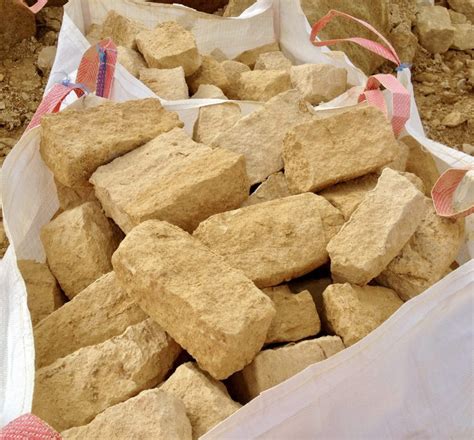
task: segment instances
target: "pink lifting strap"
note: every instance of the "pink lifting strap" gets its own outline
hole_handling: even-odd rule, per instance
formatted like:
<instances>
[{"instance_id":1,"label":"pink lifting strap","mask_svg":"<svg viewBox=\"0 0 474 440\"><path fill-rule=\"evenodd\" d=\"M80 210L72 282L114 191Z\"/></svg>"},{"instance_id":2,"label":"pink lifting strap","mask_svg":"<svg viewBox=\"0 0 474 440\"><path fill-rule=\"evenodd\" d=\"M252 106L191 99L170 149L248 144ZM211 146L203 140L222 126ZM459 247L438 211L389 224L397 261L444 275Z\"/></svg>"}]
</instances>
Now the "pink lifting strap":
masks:
<instances>
[{"instance_id":1,"label":"pink lifting strap","mask_svg":"<svg viewBox=\"0 0 474 440\"><path fill-rule=\"evenodd\" d=\"M35 4L31 6L28 6L24 0L23 2L28 9L35 14L39 12L47 3L48 0L37 0Z\"/></svg>"}]
</instances>

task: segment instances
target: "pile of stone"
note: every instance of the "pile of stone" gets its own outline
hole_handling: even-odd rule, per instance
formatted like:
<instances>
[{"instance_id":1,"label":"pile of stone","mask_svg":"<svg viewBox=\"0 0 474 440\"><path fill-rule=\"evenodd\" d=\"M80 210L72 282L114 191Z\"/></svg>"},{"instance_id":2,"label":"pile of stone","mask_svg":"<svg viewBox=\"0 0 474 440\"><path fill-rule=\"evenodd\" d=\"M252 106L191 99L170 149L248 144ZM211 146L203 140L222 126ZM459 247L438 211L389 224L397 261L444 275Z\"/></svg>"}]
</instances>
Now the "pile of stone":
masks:
<instances>
[{"instance_id":1,"label":"pile of stone","mask_svg":"<svg viewBox=\"0 0 474 440\"><path fill-rule=\"evenodd\" d=\"M314 363L319 362L358 342L381 324L407 300L419 294L448 273L463 241L463 222L437 217L428 194L438 174L433 160L413 138L395 139L390 123L380 111L365 104L319 113L310 105L320 99L308 79L307 65L292 72L308 86L278 93L253 112L242 117L238 104L229 102L202 108L191 136L186 133L177 114L163 109L158 99L135 100L43 116L40 151L44 161L55 177L61 209L40 232L48 263L20 261L34 326L37 367L33 411L69 439L100 438L198 438L247 402ZM225 64L199 55L189 34L190 47L180 52L180 67L164 63L178 58L160 55L160 35L185 31L170 22L134 37L149 63L156 62L156 71L179 70L196 89L202 77L209 78ZM257 65L271 66L282 61L280 52L268 52L257 58ZM247 71L249 82L238 80L241 86L276 70ZM208 61L219 68L205 68Z\"/></svg>"}]
</instances>

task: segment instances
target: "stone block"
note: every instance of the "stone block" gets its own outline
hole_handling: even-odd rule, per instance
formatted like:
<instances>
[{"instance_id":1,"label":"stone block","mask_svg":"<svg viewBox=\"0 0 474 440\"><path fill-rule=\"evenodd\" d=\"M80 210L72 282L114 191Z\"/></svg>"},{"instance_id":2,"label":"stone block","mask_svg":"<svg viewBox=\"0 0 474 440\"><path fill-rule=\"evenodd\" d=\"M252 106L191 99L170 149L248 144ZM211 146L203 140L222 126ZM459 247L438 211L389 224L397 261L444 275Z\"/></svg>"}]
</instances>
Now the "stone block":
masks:
<instances>
[{"instance_id":1,"label":"stone block","mask_svg":"<svg viewBox=\"0 0 474 440\"><path fill-rule=\"evenodd\" d=\"M95 45L103 39L103 30L102 25L96 24L91 24L88 29L87 31L86 38L91 46Z\"/></svg>"},{"instance_id":2,"label":"stone block","mask_svg":"<svg viewBox=\"0 0 474 440\"><path fill-rule=\"evenodd\" d=\"M58 181L67 187L87 186L89 178L97 168L130 151L144 144L157 136L174 128L183 126L176 113L166 111L161 105L158 99L150 99L133 100L110 105L103 105L92 108L77 110L72 109L53 114L43 116L41 121L42 129L40 151L43 159Z\"/></svg>"},{"instance_id":3,"label":"stone block","mask_svg":"<svg viewBox=\"0 0 474 440\"><path fill-rule=\"evenodd\" d=\"M207 371L216 379L224 379L248 364L262 347L275 311L270 299L265 295L240 271L229 266L223 258L212 252L199 241L177 227L165 222L150 220L139 225L131 231L113 256L114 269L122 285L143 310L155 320Z\"/></svg>"},{"instance_id":4,"label":"stone block","mask_svg":"<svg viewBox=\"0 0 474 440\"><path fill-rule=\"evenodd\" d=\"M198 91L200 85L213 85L221 89L225 93L228 86L228 80L225 71L220 62L219 62L210 56L202 56L202 62L199 68L190 76L187 79L190 92L194 94Z\"/></svg>"},{"instance_id":5,"label":"stone block","mask_svg":"<svg viewBox=\"0 0 474 440\"><path fill-rule=\"evenodd\" d=\"M188 231L193 231L201 221L214 214L239 207L248 196L249 186L245 170L245 162L242 156L221 148L214 149L195 143L182 129L177 129L158 137L141 147L98 169L91 178L97 197L101 202L107 215L112 218L125 232L129 232L133 227L148 219L166 220Z\"/></svg>"},{"instance_id":6,"label":"stone block","mask_svg":"<svg viewBox=\"0 0 474 440\"><path fill-rule=\"evenodd\" d=\"M326 247L329 241L338 231L344 222L342 214L323 198L311 193L308 193L262 203L215 215L202 222L193 234L214 252L224 257L230 266L240 269L260 288L274 286L310 272L328 261Z\"/></svg>"},{"instance_id":7,"label":"stone block","mask_svg":"<svg viewBox=\"0 0 474 440\"><path fill-rule=\"evenodd\" d=\"M248 206L260 203L282 198L287 197L291 195L289 191L285 176L284 176L283 172L277 172L279 173L272 174L261 184L257 188L242 205L242 207Z\"/></svg>"},{"instance_id":8,"label":"stone block","mask_svg":"<svg viewBox=\"0 0 474 440\"><path fill-rule=\"evenodd\" d=\"M455 11L464 15L465 15L468 20L474 23L474 1L472 0L448 0L448 3L451 8Z\"/></svg>"},{"instance_id":9,"label":"stone block","mask_svg":"<svg viewBox=\"0 0 474 440\"><path fill-rule=\"evenodd\" d=\"M454 29L455 29L453 42L451 48L459 50L470 50L474 49L474 25L469 23L464 24L459 24L453 25Z\"/></svg>"},{"instance_id":10,"label":"stone block","mask_svg":"<svg viewBox=\"0 0 474 440\"><path fill-rule=\"evenodd\" d=\"M153 320L149 319L128 328L123 334L96 345L85 347L37 371L36 376L32 412L45 421L58 431L62 431L77 426L88 424L100 413L111 406L118 404L134 396L145 389L155 386L165 378L181 349Z\"/></svg>"},{"instance_id":11,"label":"stone block","mask_svg":"<svg viewBox=\"0 0 474 440\"><path fill-rule=\"evenodd\" d=\"M41 238L51 271L58 281L65 294L71 299L98 278L112 269L111 257L120 242L122 235L116 226L106 218L99 204L95 202L88 202L64 212L42 228L41 233Z\"/></svg>"},{"instance_id":12,"label":"stone block","mask_svg":"<svg viewBox=\"0 0 474 440\"><path fill-rule=\"evenodd\" d=\"M241 110L238 104L234 103L223 103L220 104L202 107L199 110L199 115L194 127L193 139L197 142L201 142L209 145L217 135L231 128L241 117Z\"/></svg>"},{"instance_id":13,"label":"stone block","mask_svg":"<svg viewBox=\"0 0 474 440\"><path fill-rule=\"evenodd\" d=\"M467 23L467 17L463 14L455 11L451 9L448 9L448 13L449 13L452 25L460 24L464 24Z\"/></svg>"},{"instance_id":14,"label":"stone block","mask_svg":"<svg viewBox=\"0 0 474 440\"><path fill-rule=\"evenodd\" d=\"M331 270L334 280L364 285L377 276L385 269L392 259L396 257L412 236L426 214L426 207L423 194L407 179L395 171L387 167L382 173L374 190L370 191L354 212L349 220L329 243L327 248L331 261Z\"/></svg>"},{"instance_id":15,"label":"stone block","mask_svg":"<svg viewBox=\"0 0 474 440\"><path fill-rule=\"evenodd\" d=\"M281 70L253 70L255 71L243 72L240 76L238 86L238 96L240 100L261 101L265 102L282 93L291 89L291 82L289 72Z\"/></svg>"},{"instance_id":16,"label":"stone block","mask_svg":"<svg viewBox=\"0 0 474 440\"><path fill-rule=\"evenodd\" d=\"M201 57L198 51L193 34L177 23L171 21L160 24L153 30L142 31L137 35L136 40L138 48L143 55L149 67L164 69L171 69L182 66L187 77L195 73L201 65Z\"/></svg>"},{"instance_id":17,"label":"stone block","mask_svg":"<svg viewBox=\"0 0 474 440\"><path fill-rule=\"evenodd\" d=\"M180 66L172 69L161 69L149 68L140 70L139 75L140 80L162 99L171 100L181 100L190 98L183 68Z\"/></svg>"},{"instance_id":18,"label":"stone block","mask_svg":"<svg viewBox=\"0 0 474 440\"><path fill-rule=\"evenodd\" d=\"M231 399L224 385L199 369L195 363L188 362L178 367L171 377L159 388L163 391L180 399L184 404L187 415L191 423L193 439L197 439L239 409L241 405Z\"/></svg>"},{"instance_id":19,"label":"stone block","mask_svg":"<svg viewBox=\"0 0 474 440\"><path fill-rule=\"evenodd\" d=\"M394 290L376 286L366 286L362 287L347 283L343 284L331 284L323 293L325 319L334 333L341 337L346 347L353 345L371 332L380 325L394 313L403 303Z\"/></svg>"},{"instance_id":20,"label":"stone block","mask_svg":"<svg viewBox=\"0 0 474 440\"><path fill-rule=\"evenodd\" d=\"M146 63L141 54L135 50L122 46L117 46L117 61L132 75L138 79L140 70L146 68Z\"/></svg>"},{"instance_id":21,"label":"stone block","mask_svg":"<svg viewBox=\"0 0 474 440\"><path fill-rule=\"evenodd\" d=\"M383 169L388 168L401 172L405 172L409 154L409 148L405 143L398 141L396 148L396 153L395 159L390 162L382 167L378 172L380 173Z\"/></svg>"},{"instance_id":22,"label":"stone block","mask_svg":"<svg viewBox=\"0 0 474 440\"><path fill-rule=\"evenodd\" d=\"M60 208L64 211L71 209L90 201L97 201L94 193L94 189L92 185L83 186L71 188L64 185L56 179L55 182Z\"/></svg>"},{"instance_id":23,"label":"stone block","mask_svg":"<svg viewBox=\"0 0 474 440\"><path fill-rule=\"evenodd\" d=\"M102 38L111 38L117 46L123 46L134 50L137 47L136 42L136 38L139 33L147 29L147 27L141 23L130 19L118 13L114 10L110 10L107 15L102 25Z\"/></svg>"},{"instance_id":24,"label":"stone block","mask_svg":"<svg viewBox=\"0 0 474 440\"><path fill-rule=\"evenodd\" d=\"M147 316L131 299L118 283L114 271L104 275L87 287L72 300L40 322L34 329L35 345L35 358L37 368L41 368L83 347L98 344L122 333L130 326L145 320Z\"/></svg>"},{"instance_id":25,"label":"stone block","mask_svg":"<svg viewBox=\"0 0 474 440\"><path fill-rule=\"evenodd\" d=\"M290 71L292 67L292 63L280 50L275 52L270 52L261 54L257 59L255 65L254 70L275 70Z\"/></svg>"},{"instance_id":26,"label":"stone block","mask_svg":"<svg viewBox=\"0 0 474 440\"><path fill-rule=\"evenodd\" d=\"M403 22L399 24L390 31L389 39L396 51L402 63L413 63L415 57L418 44L418 39L416 35L412 32L410 23Z\"/></svg>"},{"instance_id":27,"label":"stone block","mask_svg":"<svg viewBox=\"0 0 474 440\"><path fill-rule=\"evenodd\" d=\"M244 64L253 69L255 65L258 58L261 54L271 52L280 51L279 43L274 42L256 48L245 51L235 58L235 60Z\"/></svg>"},{"instance_id":28,"label":"stone block","mask_svg":"<svg viewBox=\"0 0 474 440\"><path fill-rule=\"evenodd\" d=\"M197 92L190 98L195 99L221 99L226 100L228 99L221 89L216 86L209 84L203 84L199 86Z\"/></svg>"},{"instance_id":29,"label":"stone block","mask_svg":"<svg viewBox=\"0 0 474 440\"><path fill-rule=\"evenodd\" d=\"M246 65L237 61L231 60L227 60L221 63L221 64L226 74L228 82L227 92L227 96L231 99L238 99L238 91L240 75L245 72L249 72L250 68Z\"/></svg>"},{"instance_id":30,"label":"stone block","mask_svg":"<svg viewBox=\"0 0 474 440\"><path fill-rule=\"evenodd\" d=\"M447 51L453 43L455 30L451 23L450 17L447 9L441 6L424 6L419 8L417 16L416 27L420 43L425 49L434 54L443 53Z\"/></svg>"},{"instance_id":31,"label":"stone block","mask_svg":"<svg viewBox=\"0 0 474 440\"><path fill-rule=\"evenodd\" d=\"M318 191L338 183L356 178L375 171L394 160L399 150L391 125L381 111L374 107L362 106L355 106L342 113L325 118L314 117L310 121L295 127L288 133L283 143L283 159L285 166L285 175L290 190L293 194L310 191Z\"/></svg>"}]
</instances>

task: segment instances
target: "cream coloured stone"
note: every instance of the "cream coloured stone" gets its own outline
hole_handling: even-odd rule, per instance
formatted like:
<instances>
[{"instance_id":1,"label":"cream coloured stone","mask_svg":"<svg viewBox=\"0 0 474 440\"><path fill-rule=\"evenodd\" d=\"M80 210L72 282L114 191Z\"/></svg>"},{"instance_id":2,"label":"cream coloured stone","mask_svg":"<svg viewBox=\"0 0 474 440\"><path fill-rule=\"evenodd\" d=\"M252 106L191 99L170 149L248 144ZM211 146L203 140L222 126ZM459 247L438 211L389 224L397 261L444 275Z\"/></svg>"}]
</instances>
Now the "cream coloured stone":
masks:
<instances>
[{"instance_id":1,"label":"cream coloured stone","mask_svg":"<svg viewBox=\"0 0 474 440\"><path fill-rule=\"evenodd\" d=\"M299 342L295 344L290 344L279 348L263 350L257 355L250 365L232 376L231 381L231 386L239 401L245 403L251 400L267 389L271 388L286 380L313 364L324 360L339 351L343 350L344 346L340 338L336 336L325 336L325 337Z\"/></svg>"},{"instance_id":2,"label":"cream coloured stone","mask_svg":"<svg viewBox=\"0 0 474 440\"><path fill-rule=\"evenodd\" d=\"M186 410L182 401L168 393L157 389L143 391L138 395L124 402L110 407L100 414L89 424L64 431L60 434L64 440L83 440L87 439L118 440L143 439L164 440L192 440L192 430L190 422L186 414Z\"/></svg>"},{"instance_id":3,"label":"cream coloured stone","mask_svg":"<svg viewBox=\"0 0 474 440\"><path fill-rule=\"evenodd\" d=\"M121 46L117 46L117 61L132 75L138 78L141 69L146 68L146 64L143 58L140 53L133 49L127 47Z\"/></svg>"},{"instance_id":4,"label":"cream coloured stone","mask_svg":"<svg viewBox=\"0 0 474 440\"><path fill-rule=\"evenodd\" d=\"M94 189L92 185L83 186L72 188L66 186L57 180L55 182L60 208L64 211L78 206L86 202L91 201L97 201L94 193Z\"/></svg>"},{"instance_id":5,"label":"cream coloured stone","mask_svg":"<svg viewBox=\"0 0 474 440\"><path fill-rule=\"evenodd\" d=\"M317 105L323 102L332 100L344 92L347 87L347 71L343 68L336 67L329 64L304 64L302 65L291 67L291 80L293 87L297 88L302 93L303 97L313 105Z\"/></svg>"},{"instance_id":6,"label":"cream coloured stone","mask_svg":"<svg viewBox=\"0 0 474 440\"><path fill-rule=\"evenodd\" d=\"M272 174L256 189L242 205L242 207L248 206L264 202L282 198L287 197L291 195L289 191L287 183L284 174L281 172L277 172L279 173Z\"/></svg>"},{"instance_id":7,"label":"cream coloured stone","mask_svg":"<svg viewBox=\"0 0 474 440\"><path fill-rule=\"evenodd\" d=\"M470 50L474 49L474 25L469 23L463 24L457 24L453 25L454 29L454 38L451 47L458 50Z\"/></svg>"},{"instance_id":8,"label":"cream coloured stone","mask_svg":"<svg viewBox=\"0 0 474 440\"><path fill-rule=\"evenodd\" d=\"M255 65L254 70L279 70L290 71L292 64L290 60L280 51L270 52L261 54L257 59Z\"/></svg>"},{"instance_id":9,"label":"cream coloured stone","mask_svg":"<svg viewBox=\"0 0 474 440\"><path fill-rule=\"evenodd\" d=\"M346 347L349 347L367 335L380 325L394 313L403 303L394 290L376 286L368 286L362 287L346 283L344 284L332 284L323 292L324 308L325 318L333 332L341 337Z\"/></svg>"},{"instance_id":10,"label":"cream coloured stone","mask_svg":"<svg viewBox=\"0 0 474 440\"><path fill-rule=\"evenodd\" d=\"M26 285L27 293L27 302L31 317L32 323L34 326L64 304L64 300L56 280L50 270L47 264L37 262L33 260L18 260L17 264Z\"/></svg>"},{"instance_id":11,"label":"cream coloured stone","mask_svg":"<svg viewBox=\"0 0 474 440\"><path fill-rule=\"evenodd\" d=\"M280 51L279 43L275 42L274 43L270 43L256 48L245 51L235 58L235 61L241 62L241 63L245 64L251 68L254 67L258 58L261 54L271 52Z\"/></svg>"},{"instance_id":12,"label":"cream coloured stone","mask_svg":"<svg viewBox=\"0 0 474 440\"><path fill-rule=\"evenodd\" d=\"M449 13L452 25L459 24L463 24L467 23L467 17L463 14L455 11L451 9L448 9L448 13Z\"/></svg>"},{"instance_id":13,"label":"cream coloured stone","mask_svg":"<svg viewBox=\"0 0 474 440\"><path fill-rule=\"evenodd\" d=\"M136 49L136 37L138 33L147 29L145 25L121 15L114 10L110 10L105 19L102 26L102 38L111 38L117 46L123 46L132 49Z\"/></svg>"},{"instance_id":14,"label":"cream coloured stone","mask_svg":"<svg viewBox=\"0 0 474 440\"><path fill-rule=\"evenodd\" d=\"M397 53L402 63L413 63L416 53L418 45L418 39L416 35L411 31L411 22L402 22L395 27L391 29L389 36L389 40L393 46Z\"/></svg>"},{"instance_id":15,"label":"cream coloured stone","mask_svg":"<svg viewBox=\"0 0 474 440\"><path fill-rule=\"evenodd\" d=\"M464 240L463 220L455 220L439 217L436 213L431 199L426 198L427 214L408 243L404 246L399 254L389 263L387 267L377 278L377 282L396 291L402 300L406 301L421 293L443 277L456 257Z\"/></svg>"},{"instance_id":16,"label":"cream coloured stone","mask_svg":"<svg viewBox=\"0 0 474 440\"><path fill-rule=\"evenodd\" d=\"M464 14L467 18L469 20L474 23L474 1L472 0L448 0L448 2L449 6L457 12L460 13Z\"/></svg>"},{"instance_id":17,"label":"cream coloured stone","mask_svg":"<svg viewBox=\"0 0 474 440\"><path fill-rule=\"evenodd\" d=\"M271 174L280 171L283 167L283 162L281 154L283 140L288 130L297 125L311 119L311 110L301 98L299 92L292 90L272 98L261 108L243 117L230 129L216 137L211 146L226 148L245 156L247 172L251 184L262 182Z\"/></svg>"},{"instance_id":18,"label":"cream coloured stone","mask_svg":"<svg viewBox=\"0 0 474 440\"><path fill-rule=\"evenodd\" d=\"M94 417L109 407L125 401L145 389L155 386L163 380L182 349L155 323L151 319L147 320L130 327L122 334L97 345L82 348L48 366L37 370L36 375L32 412L59 431L86 424L92 421Z\"/></svg>"},{"instance_id":19,"label":"cream coloured stone","mask_svg":"<svg viewBox=\"0 0 474 440\"><path fill-rule=\"evenodd\" d=\"M183 67L180 66L172 69L166 69L146 68L140 70L139 75L140 80L146 85L157 95L161 98L168 100L180 100L189 98L189 94Z\"/></svg>"},{"instance_id":20,"label":"cream coloured stone","mask_svg":"<svg viewBox=\"0 0 474 440\"><path fill-rule=\"evenodd\" d=\"M42 228L41 233L41 238L51 271L58 281L65 294L71 299L95 280L112 269L111 258L121 239L122 235L116 226L109 221L105 216L97 202L88 202L64 212Z\"/></svg>"},{"instance_id":21,"label":"cream coloured stone","mask_svg":"<svg viewBox=\"0 0 474 440\"><path fill-rule=\"evenodd\" d=\"M139 225L131 231L113 256L114 269L122 285L143 310L155 320L184 348L196 359L199 365L217 379L224 379L250 362L262 346L275 311L270 299L265 295L240 271L229 266L223 258L212 252L204 245L177 227L165 222L150 220Z\"/></svg>"},{"instance_id":22,"label":"cream coloured stone","mask_svg":"<svg viewBox=\"0 0 474 440\"><path fill-rule=\"evenodd\" d=\"M291 89L291 82L289 72L282 70L255 70L248 72L243 72L240 76L238 86L238 96L240 100L261 101L265 102L282 93Z\"/></svg>"},{"instance_id":23,"label":"cream coloured stone","mask_svg":"<svg viewBox=\"0 0 474 440\"><path fill-rule=\"evenodd\" d=\"M395 159L384 166L378 171L381 172L385 168L390 168L397 171L405 172L409 154L409 147L405 143L398 141L396 147L396 155Z\"/></svg>"},{"instance_id":24,"label":"cream coloured stone","mask_svg":"<svg viewBox=\"0 0 474 440\"><path fill-rule=\"evenodd\" d=\"M227 60L223 62L222 61L221 65L225 72L228 80L227 96L232 99L238 99L238 95L239 79L241 74L245 72L249 72L250 68L245 64L232 60Z\"/></svg>"},{"instance_id":25,"label":"cream coloured stone","mask_svg":"<svg viewBox=\"0 0 474 440\"><path fill-rule=\"evenodd\" d=\"M314 303L311 295L307 290L297 294L292 293L288 286L282 284L281 286L263 289L263 292L268 295L273 302L276 310L276 314L271 324L265 341L267 344L278 342L291 342L300 340L318 334L321 328L320 320Z\"/></svg>"},{"instance_id":26,"label":"cream coloured stone","mask_svg":"<svg viewBox=\"0 0 474 440\"><path fill-rule=\"evenodd\" d=\"M101 277L87 287L69 302L48 316L34 327L35 351L36 368L41 368L83 347L97 344L122 333L128 326L136 324L146 319L147 315L139 308L119 285L119 284L113 271Z\"/></svg>"},{"instance_id":27,"label":"cream coloured stone","mask_svg":"<svg viewBox=\"0 0 474 440\"><path fill-rule=\"evenodd\" d=\"M283 143L283 158L285 166L285 173L290 191L295 194L310 191L318 191L338 183L356 178L377 170L395 159L399 149L390 124L381 111L374 107L356 106L349 109L343 113L322 119L315 117L310 121L295 127L288 133Z\"/></svg>"},{"instance_id":28,"label":"cream coloured stone","mask_svg":"<svg viewBox=\"0 0 474 440\"><path fill-rule=\"evenodd\" d=\"M209 145L217 135L231 128L241 117L241 111L239 105L235 103L224 103L220 104L200 107L198 118L194 126L193 138L196 142L200 142Z\"/></svg>"},{"instance_id":29,"label":"cream coloured stone","mask_svg":"<svg viewBox=\"0 0 474 440\"><path fill-rule=\"evenodd\" d=\"M98 167L109 162L115 158L132 150L157 136L174 128L183 126L176 113L166 111L161 105L158 99L142 99L78 110L67 110L57 113L43 116L41 123L42 129L40 149L41 155L44 161L59 182L68 187L87 186L89 178Z\"/></svg>"},{"instance_id":30,"label":"cream coloured stone","mask_svg":"<svg viewBox=\"0 0 474 440\"><path fill-rule=\"evenodd\" d=\"M91 46L97 44L103 37L103 30L101 25L97 24L91 24L87 31L86 38L90 44Z\"/></svg>"},{"instance_id":31,"label":"cream coloured stone","mask_svg":"<svg viewBox=\"0 0 474 440\"><path fill-rule=\"evenodd\" d=\"M143 55L149 67L164 69L170 69L182 66L186 76L192 75L198 70L201 65L201 57L199 54L194 37L191 32L187 30L177 23L171 21L162 23L153 30L142 31L137 35L136 40L138 48Z\"/></svg>"},{"instance_id":32,"label":"cream coloured stone","mask_svg":"<svg viewBox=\"0 0 474 440\"><path fill-rule=\"evenodd\" d=\"M231 399L224 385L199 369L195 363L188 362L178 367L171 377L159 388L167 393L175 396L183 401L188 416L192 427L192 435L193 439L197 439L223 420L239 409L241 405Z\"/></svg>"},{"instance_id":33,"label":"cream coloured stone","mask_svg":"<svg viewBox=\"0 0 474 440\"><path fill-rule=\"evenodd\" d=\"M416 25L418 35L420 43L425 49L434 54L446 52L449 49L453 42L455 30L451 23L450 17L447 9L441 6L422 6L418 10Z\"/></svg>"},{"instance_id":34,"label":"cream coloured stone","mask_svg":"<svg viewBox=\"0 0 474 440\"><path fill-rule=\"evenodd\" d=\"M202 56L202 62L200 67L190 76L187 79L189 87L191 93L196 93L200 85L213 85L221 89L225 93L229 84L225 71L221 64L211 56Z\"/></svg>"},{"instance_id":35,"label":"cream coloured stone","mask_svg":"<svg viewBox=\"0 0 474 440\"><path fill-rule=\"evenodd\" d=\"M214 252L224 257L230 266L239 269L260 288L274 286L310 272L328 261L326 246L345 221L339 211L323 198L311 193L296 195L217 214L202 222L193 234Z\"/></svg>"},{"instance_id":36,"label":"cream coloured stone","mask_svg":"<svg viewBox=\"0 0 474 440\"><path fill-rule=\"evenodd\" d=\"M368 193L352 215L349 220L329 243L327 248L331 261L331 270L333 279L364 285L380 274L397 255L412 236L426 214L426 207L423 194L407 179L394 170L387 168L382 173L375 188Z\"/></svg>"},{"instance_id":37,"label":"cream coloured stone","mask_svg":"<svg viewBox=\"0 0 474 440\"><path fill-rule=\"evenodd\" d=\"M177 129L158 137L143 146L98 169L91 178L97 197L101 202L107 215L113 219L126 233L146 219L156 219L165 220L177 225L186 230L193 231L201 221L216 213L236 208L248 197L249 186L243 157L230 151L220 148L214 149L195 143L182 129Z\"/></svg>"},{"instance_id":38,"label":"cream coloured stone","mask_svg":"<svg viewBox=\"0 0 474 440\"><path fill-rule=\"evenodd\" d=\"M221 49L217 48L210 53L210 57L211 56L219 62L222 62L228 60L228 58L226 55Z\"/></svg>"},{"instance_id":39,"label":"cream coloured stone","mask_svg":"<svg viewBox=\"0 0 474 440\"><path fill-rule=\"evenodd\" d=\"M199 86L199 87L196 93L192 95L192 99L221 99L226 100L228 99L221 89L216 86L209 84L203 84Z\"/></svg>"}]
</instances>

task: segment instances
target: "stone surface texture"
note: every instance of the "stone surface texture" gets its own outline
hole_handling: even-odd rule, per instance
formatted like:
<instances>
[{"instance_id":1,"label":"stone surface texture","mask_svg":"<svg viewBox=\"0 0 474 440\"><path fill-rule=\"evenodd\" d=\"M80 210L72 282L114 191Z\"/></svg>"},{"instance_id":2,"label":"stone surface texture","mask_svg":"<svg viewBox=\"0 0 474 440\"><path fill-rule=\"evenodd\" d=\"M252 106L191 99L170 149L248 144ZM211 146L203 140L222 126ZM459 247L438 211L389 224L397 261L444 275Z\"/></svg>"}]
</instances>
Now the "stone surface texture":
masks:
<instances>
[{"instance_id":1,"label":"stone surface texture","mask_svg":"<svg viewBox=\"0 0 474 440\"><path fill-rule=\"evenodd\" d=\"M212 105L199 108L199 116L194 126L193 139L197 142L201 142L209 146L216 136L232 127L241 117L241 110L238 104L234 103L221 103L223 104Z\"/></svg>"},{"instance_id":2,"label":"stone surface texture","mask_svg":"<svg viewBox=\"0 0 474 440\"><path fill-rule=\"evenodd\" d=\"M260 101L265 102L279 94L291 89L291 82L289 72L284 70L253 70L255 71L243 72L240 76L238 86L238 96L240 100Z\"/></svg>"},{"instance_id":3,"label":"stone surface texture","mask_svg":"<svg viewBox=\"0 0 474 440\"><path fill-rule=\"evenodd\" d=\"M292 63L282 52L278 51L276 52L270 52L261 54L257 59L255 65L254 70L276 70L291 71Z\"/></svg>"},{"instance_id":4,"label":"stone surface texture","mask_svg":"<svg viewBox=\"0 0 474 440\"><path fill-rule=\"evenodd\" d=\"M227 60L220 63L225 72L228 80L227 95L230 99L238 99L238 91L240 75L245 72L249 72L250 68L245 64L232 60Z\"/></svg>"},{"instance_id":5,"label":"stone surface texture","mask_svg":"<svg viewBox=\"0 0 474 440\"><path fill-rule=\"evenodd\" d=\"M214 85L208 84L203 84L199 86L199 87L196 93L192 95L192 99L221 99L226 100L228 99L221 89Z\"/></svg>"},{"instance_id":6,"label":"stone surface texture","mask_svg":"<svg viewBox=\"0 0 474 440\"><path fill-rule=\"evenodd\" d=\"M190 76L187 79L189 87L191 93L196 93L200 85L213 85L221 89L225 94L228 86L228 80L224 69L220 63L211 56L202 56L202 65Z\"/></svg>"},{"instance_id":7,"label":"stone surface texture","mask_svg":"<svg viewBox=\"0 0 474 440\"><path fill-rule=\"evenodd\" d=\"M86 424L92 421L94 417L109 407L124 401L145 389L155 386L163 380L182 349L152 320L148 319L127 329L124 333L97 345L83 348L37 371L36 376L32 412L59 431Z\"/></svg>"},{"instance_id":8,"label":"stone surface texture","mask_svg":"<svg viewBox=\"0 0 474 440\"><path fill-rule=\"evenodd\" d=\"M64 212L42 228L41 233L41 238L51 271L58 281L65 294L71 299L95 280L112 269L111 258L121 239L122 235L116 226L106 218L98 202L87 202L73 209Z\"/></svg>"},{"instance_id":9,"label":"stone surface texture","mask_svg":"<svg viewBox=\"0 0 474 440\"><path fill-rule=\"evenodd\" d=\"M470 50L474 49L474 25L469 23L464 24L457 24L453 25L455 30L454 35L453 42L451 47L458 50Z\"/></svg>"},{"instance_id":10,"label":"stone surface texture","mask_svg":"<svg viewBox=\"0 0 474 440\"><path fill-rule=\"evenodd\" d=\"M119 14L114 10L110 10L107 15L102 25L102 38L111 38L117 46L123 46L132 49L136 49L136 37L138 33L147 29L144 25Z\"/></svg>"},{"instance_id":11,"label":"stone surface texture","mask_svg":"<svg viewBox=\"0 0 474 440\"><path fill-rule=\"evenodd\" d=\"M186 81L183 67L180 66L172 69L164 69L146 68L140 70L139 75L140 80L146 85L157 95L161 98L168 100L180 100L189 98L189 93Z\"/></svg>"},{"instance_id":12,"label":"stone surface texture","mask_svg":"<svg viewBox=\"0 0 474 440\"><path fill-rule=\"evenodd\" d=\"M117 61L132 75L138 78L140 70L147 67L146 63L142 55L135 50L124 46L117 46Z\"/></svg>"},{"instance_id":13,"label":"stone surface texture","mask_svg":"<svg viewBox=\"0 0 474 440\"><path fill-rule=\"evenodd\" d=\"M149 220L134 228L127 236L113 257L114 269L122 285L143 310L155 320L184 348L196 359L199 365L217 379L224 379L248 364L262 347L275 312L272 302L240 271L230 267L223 258L213 253L199 241L177 227L165 222Z\"/></svg>"},{"instance_id":14,"label":"stone surface texture","mask_svg":"<svg viewBox=\"0 0 474 440\"><path fill-rule=\"evenodd\" d=\"M95 195L93 186L90 184L86 186L83 186L71 188L64 185L55 179L55 183L57 191L60 207L63 211L71 209L81 205L86 202L93 201L97 202Z\"/></svg>"},{"instance_id":15,"label":"stone surface texture","mask_svg":"<svg viewBox=\"0 0 474 440\"><path fill-rule=\"evenodd\" d=\"M260 203L282 198L287 197L291 195L289 191L285 176L284 176L283 172L277 172L279 173L272 174L256 189L242 205L242 207L248 206Z\"/></svg>"},{"instance_id":16,"label":"stone surface texture","mask_svg":"<svg viewBox=\"0 0 474 440\"><path fill-rule=\"evenodd\" d=\"M474 23L474 1L472 0L448 0L448 2L449 6L457 12L460 13L464 14L467 18L467 19L473 23Z\"/></svg>"},{"instance_id":17,"label":"stone surface texture","mask_svg":"<svg viewBox=\"0 0 474 440\"><path fill-rule=\"evenodd\" d=\"M275 42L274 43L270 43L256 48L245 51L235 58L235 60L244 64L253 69L259 56L264 53L280 51L279 43Z\"/></svg>"},{"instance_id":18,"label":"stone surface texture","mask_svg":"<svg viewBox=\"0 0 474 440\"><path fill-rule=\"evenodd\" d=\"M212 149L201 144L196 144L182 129L177 129L158 137L141 147L98 169L91 178L97 196L106 212L126 233L143 221L150 219L166 220L188 231L193 231L201 221L216 213L239 207L248 196L249 187L243 156L221 148Z\"/></svg>"},{"instance_id":19,"label":"stone surface texture","mask_svg":"<svg viewBox=\"0 0 474 440\"><path fill-rule=\"evenodd\" d=\"M20 2L15 0L0 0L0 40L3 44L0 48L0 54L21 41L33 37L36 33L36 24L35 15Z\"/></svg>"},{"instance_id":20,"label":"stone surface texture","mask_svg":"<svg viewBox=\"0 0 474 440\"><path fill-rule=\"evenodd\" d=\"M424 6L419 8L417 16L416 27L420 43L425 49L434 54L443 53L449 49L453 42L455 30L451 23L450 17L447 9L441 6Z\"/></svg>"}]
</instances>

